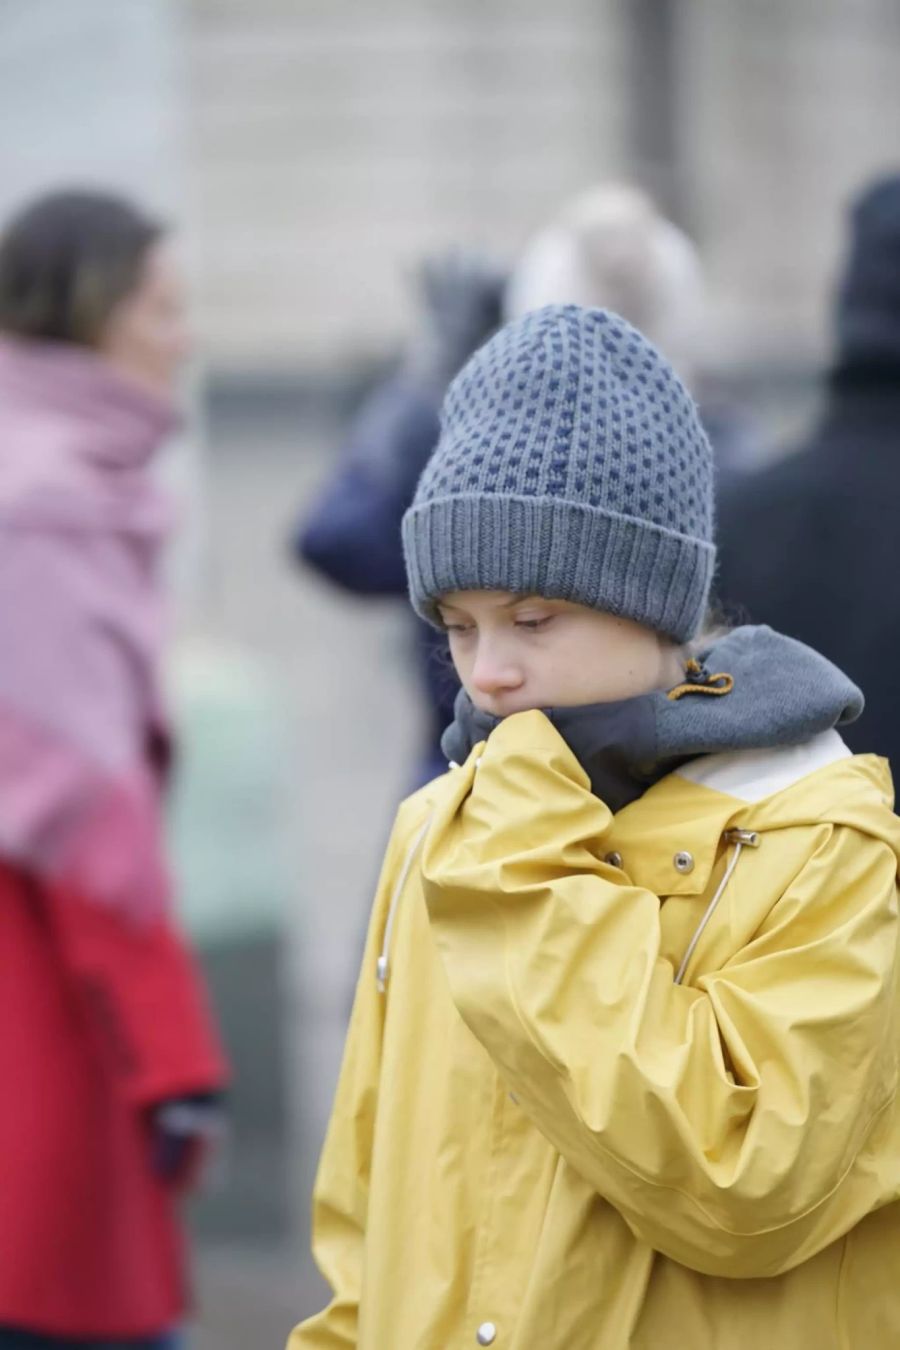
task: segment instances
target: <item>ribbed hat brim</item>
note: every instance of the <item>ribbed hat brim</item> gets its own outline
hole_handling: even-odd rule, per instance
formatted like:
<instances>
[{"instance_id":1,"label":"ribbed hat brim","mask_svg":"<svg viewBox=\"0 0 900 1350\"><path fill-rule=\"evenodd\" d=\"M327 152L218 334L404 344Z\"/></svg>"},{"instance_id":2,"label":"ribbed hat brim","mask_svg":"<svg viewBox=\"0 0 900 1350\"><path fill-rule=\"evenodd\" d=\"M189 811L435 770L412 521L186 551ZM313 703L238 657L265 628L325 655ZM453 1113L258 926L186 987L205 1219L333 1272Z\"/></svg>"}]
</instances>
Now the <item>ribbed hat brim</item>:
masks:
<instances>
[{"instance_id":1,"label":"ribbed hat brim","mask_svg":"<svg viewBox=\"0 0 900 1350\"><path fill-rule=\"evenodd\" d=\"M715 545L666 530L642 520L559 499L482 494L438 498L408 510L402 528L411 601L418 614L434 624L437 620L436 600L454 590L491 589L567 600L632 619L680 643L695 637L704 620L715 563Z\"/></svg>"}]
</instances>

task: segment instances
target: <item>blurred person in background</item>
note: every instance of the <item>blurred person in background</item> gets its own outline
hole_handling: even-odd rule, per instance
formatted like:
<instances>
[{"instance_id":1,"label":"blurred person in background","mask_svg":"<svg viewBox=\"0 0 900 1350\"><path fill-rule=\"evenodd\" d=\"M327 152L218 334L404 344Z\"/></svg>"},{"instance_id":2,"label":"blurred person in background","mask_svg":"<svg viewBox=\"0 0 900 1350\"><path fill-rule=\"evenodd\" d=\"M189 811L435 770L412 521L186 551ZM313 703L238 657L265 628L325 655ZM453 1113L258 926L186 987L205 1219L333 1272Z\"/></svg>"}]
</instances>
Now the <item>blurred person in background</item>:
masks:
<instances>
[{"instance_id":1,"label":"blurred person in background","mask_svg":"<svg viewBox=\"0 0 900 1350\"><path fill-rule=\"evenodd\" d=\"M458 252L428 261L422 270L420 321L398 372L376 389L353 425L337 466L319 499L301 522L295 538L295 555L344 588L359 595L407 596L399 525L439 434L439 409L450 380L503 319L513 319L553 302L610 308L641 329L668 358L701 402L701 414L722 466L751 460L756 442L748 419L722 399L703 372L706 321L702 269L698 252L686 234L662 215L647 193L626 184L599 185L565 203L557 218L531 238L509 278L477 256ZM439 737L453 717L453 702L458 686L442 635L417 621L420 662L430 716L426 744L415 782L426 782L444 768Z\"/></svg>"},{"instance_id":2,"label":"blurred person in background","mask_svg":"<svg viewBox=\"0 0 900 1350\"><path fill-rule=\"evenodd\" d=\"M661 214L647 193L624 183L594 187L564 205L559 215L528 242L510 279L504 306L506 318L514 319L549 304L599 305L619 314L648 335L686 381L695 377L703 325L703 276L698 252L686 234Z\"/></svg>"},{"instance_id":3,"label":"blurred person in background","mask_svg":"<svg viewBox=\"0 0 900 1350\"><path fill-rule=\"evenodd\" d=\"M599 185L565 203L558 217L529 241L513 273L505 299L505 318L513 319L549 304L573 304L610 309L637 327L669 360L698 402L703 426L713 445L719 474L755 460L760 446L755 420L726 396L707 368L709 329L703 268L699 252L688 235L664 215L647 192L628 184Z\"/></svg>"},{"instance_id":4,"label":"blurred person in background","mask_svg":"<svg viewBox=\"0 0 900 1350\"><path fill-rule=\"evenodd\" d=\"M157 450L176 425L175 383L186 349L182 287L161 225L127 202L100 192L49 194L22 210L0 239L0 1084L0 1350L37 1347L174 1347L185 1310L185 1269L177 1207L216 1131L226 1070L200 978L175 921L163 836L162 795L169 758L169 736L158 671L164 629L159 557L171 523L169 505L150 475Z\"/></svg>"},{"instance_id":5,"label":"blurred person in background","mask_svg":"<svg viewBox=\"0 0 900 1350\"><path fill-rule=\"evenodd\" d=\"M760 472L730 481L720 505L723 544L720 555L719 593L726 605L736 604L754 620L798 637L829 656L866 690L866 710L860 722L847 730L848 743L858 752L876 749L900 765L900 719L896 700L900 661L900 387L900 174L871 183L858 197L850 214L849 245L835 301L835 358L827 381L825 411L803 446Z\"/></svg>"},{"instance_id":6,"label":"blurred person in background","mask_svg":"<svg viewBox=\"0 0 900 1350\"><path fill-rule=\"evenodd\" d=\"M401 520L412 499L418 479L438 439L440 407L449 382L473 352L493 333L501 321L505 275L485 260L473 254L457 251L426 260L418 274L418 326L395 372L375 388L354 421L339 456L339 462L311 510L301 519L294 541L295 556L355 595L406 598L407 588L400 533ZM440 735L452 719L457 683L442 635L414 619L418 663L423 682L428 721L421 759L414 773L414 787L428 781L446 765L440 751Z\"/></svg>"}]
</instances>

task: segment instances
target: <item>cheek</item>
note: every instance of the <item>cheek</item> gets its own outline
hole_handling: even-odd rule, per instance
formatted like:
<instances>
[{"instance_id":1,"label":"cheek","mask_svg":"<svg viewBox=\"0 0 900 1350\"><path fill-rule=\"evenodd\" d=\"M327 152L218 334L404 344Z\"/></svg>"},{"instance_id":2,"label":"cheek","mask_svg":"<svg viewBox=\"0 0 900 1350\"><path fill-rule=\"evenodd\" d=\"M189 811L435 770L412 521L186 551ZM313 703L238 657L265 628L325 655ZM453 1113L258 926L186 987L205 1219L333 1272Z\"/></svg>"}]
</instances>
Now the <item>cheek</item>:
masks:
<instances>
[{"instance_id":1,"label":"cheek","mask_svg":"<svg viewBox=\"0 0 900 1350\"><path fill-rule=\"evenodd\" d=\"M151 293L138 294L133 299L129 308L123 312L122 321L133 349L142 352L146 357L165 361L180 358L188 349L187 316L181 304L167 294Z\"/></svg>"},{"instance_id":2,"label":"cheek","mask_svg":"<svg viewBox=\"0 0 900 1350\"><path fill-rule=\"evenodd\" d=\"M531 668L535 695L542 704L575 706L604 701L611 691L615 697L619 680L609 677L615 668L615 658L611 658L607 643L596 641L596 634L576 631L561 633L554 643L533 653Z\"/></svg>"},{"instance_id":3,"label":"cheek","mask_svg":"<svg viewBox=\"0 0 900 1350\"><path fill-rule=\"evenodd\" d=\"M169 307L149 308L142 317L139 330L139 336L147 348L164 356L180 354L187 347L187 332L185 318L180 312L173 312Z\"/></svg>"},{"instance_id":4,"label":"cheek","mask_svg":"<svg viewBox=\"0 0 900 1350\"><path fill-rule=\"evenodd\" d=\"M189 329L185 319L167 321L158 331L158 347L161 354L170 361L179 362L187 358L191 350L191 341Z\"/></svg>"},{"instance_id":5,"label":"cheek","mask_svg":"<svg viewBox=\"0 0 900 1350\"><path fill-rule=\"evenodd\" d=\"M473 646L462 639L450 634L447 641L449 657L459 679L462 684L466 685L469 672L474 662L472 653L466 649Z\"/></svg>"},{"instance_id":6,"label":"cheek","mask_svg":"<svg viewBox=\"0 0 900 1350\"><path fill-rule=\"evenodd\" d=\"M142 301L136 299L122 303L110 324L108 331L110 345L126 353L142 353L152 346L153 319L146 306Z\"/></svg>"},{"instance_id":7,"label":"cheek","mask_svg":"<svg viewBox=\"0 0 900 1350\"><path fill-rule=\"evenodd\" d=\"M531 666L533 681L552 692L553 696L549 701L573 703L581 701L584 692L591 682L591 664L579 650L578 645L563 642L548 650L535 653Z\"/></svg>"}]
</instances>

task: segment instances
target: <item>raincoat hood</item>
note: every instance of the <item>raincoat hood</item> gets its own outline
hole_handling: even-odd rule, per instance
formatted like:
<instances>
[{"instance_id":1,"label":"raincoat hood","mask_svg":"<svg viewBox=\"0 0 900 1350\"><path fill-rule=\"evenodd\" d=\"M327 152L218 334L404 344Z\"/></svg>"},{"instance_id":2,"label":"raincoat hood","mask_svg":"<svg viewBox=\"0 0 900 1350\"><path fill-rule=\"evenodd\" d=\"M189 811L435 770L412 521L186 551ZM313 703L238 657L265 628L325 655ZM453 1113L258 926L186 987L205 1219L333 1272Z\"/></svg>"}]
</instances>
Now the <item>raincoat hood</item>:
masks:
<instances>
[{"instance_id":1,"label":"raincoat hood","mask_svg":"<svg viewBox=\"0 0 900 1350\"><path fill-rule=\"evenodd\" d=\"M678 690L648 695L653 705L656 732L655 757L663 759L739 749L758 749L801 744L817 734L858 719L865 703L860 689L830 661L806 645L763 626L746 626L734 630L701 652L701 663L714 683L719 672L730 676L734 686L717 696L709 696L710 685L696 683L697 697L678 696Z\"/></svg>"},{"instance_id":2,"label":"raincoat hood","mask_svg":"<svg viewBox=\"0 0 900 1350\"><path fill-rule=\"evenodd\" d=\"M671 691L657 691L619 702L543 710L576 754L589 775L594 791L614 810L621 809L659 779L689 759L733 750L760 750L802 744L818 734L855 720L863 710L863 694L836 666L810 648L763 625L739 627L703 649L681 685ZM444 735L442 746L450 761L463 762L475 743L486 738L502 719L477 710L463 690L457 700L455 721Z\"/></svg>"}]
</instances>

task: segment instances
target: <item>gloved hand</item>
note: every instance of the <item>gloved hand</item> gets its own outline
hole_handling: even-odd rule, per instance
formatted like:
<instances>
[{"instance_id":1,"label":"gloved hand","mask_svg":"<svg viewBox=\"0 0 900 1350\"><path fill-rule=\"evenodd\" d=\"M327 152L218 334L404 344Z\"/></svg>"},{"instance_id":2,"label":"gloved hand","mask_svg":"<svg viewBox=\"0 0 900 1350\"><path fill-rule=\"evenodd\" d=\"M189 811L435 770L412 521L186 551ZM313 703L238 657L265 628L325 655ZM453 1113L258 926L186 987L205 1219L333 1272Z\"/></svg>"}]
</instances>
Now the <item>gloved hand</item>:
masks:
<instances>
[{"instance_id":1,"label":"gloved hand","mask_svg":"<svg viewBox=\"0 0 900 1350\"><path fill-rule=\"evenodd\" d=\"M656 718L657 694L647 694L616 702L542 709L568 745L590 778L592 791L615 813L639 796L674 765L658 763L656 744ZM478 742L486 739L502 719L477 709L462 688L456 699L453 722L443 734L441 745L448 760L461 764Z\"/></svg>"},{"instance_id":2,"label":"gloved hand","mask_svg":"<svg viewBox=\"0 0 900 1350\"><path fill-rule=\"evenodd\" d=\"M418 277L422 319L422 330L413 352L413 360L426 369L436 383L446 386L479 346L489 338L502 322L502 302L508 279L507 274L483 256L470 251L456 249L424 259Z\"/></svg>"},{"instance_id":3,"label":"gloved hand","mask_svg":"<svg viewBox=\"0 0 900 1350\"><path fill-rule=\"evenodd\" d=\"M165 1101L154 1108L151 1118L152 1137L151 1160L154 1173L161 1180L178 1189L191 1189L200 1184L207 1164L216 1145L224 1138L226 1127L223 1099L220 1093L190 1095Z\"/></svg>"}]
</instances>

